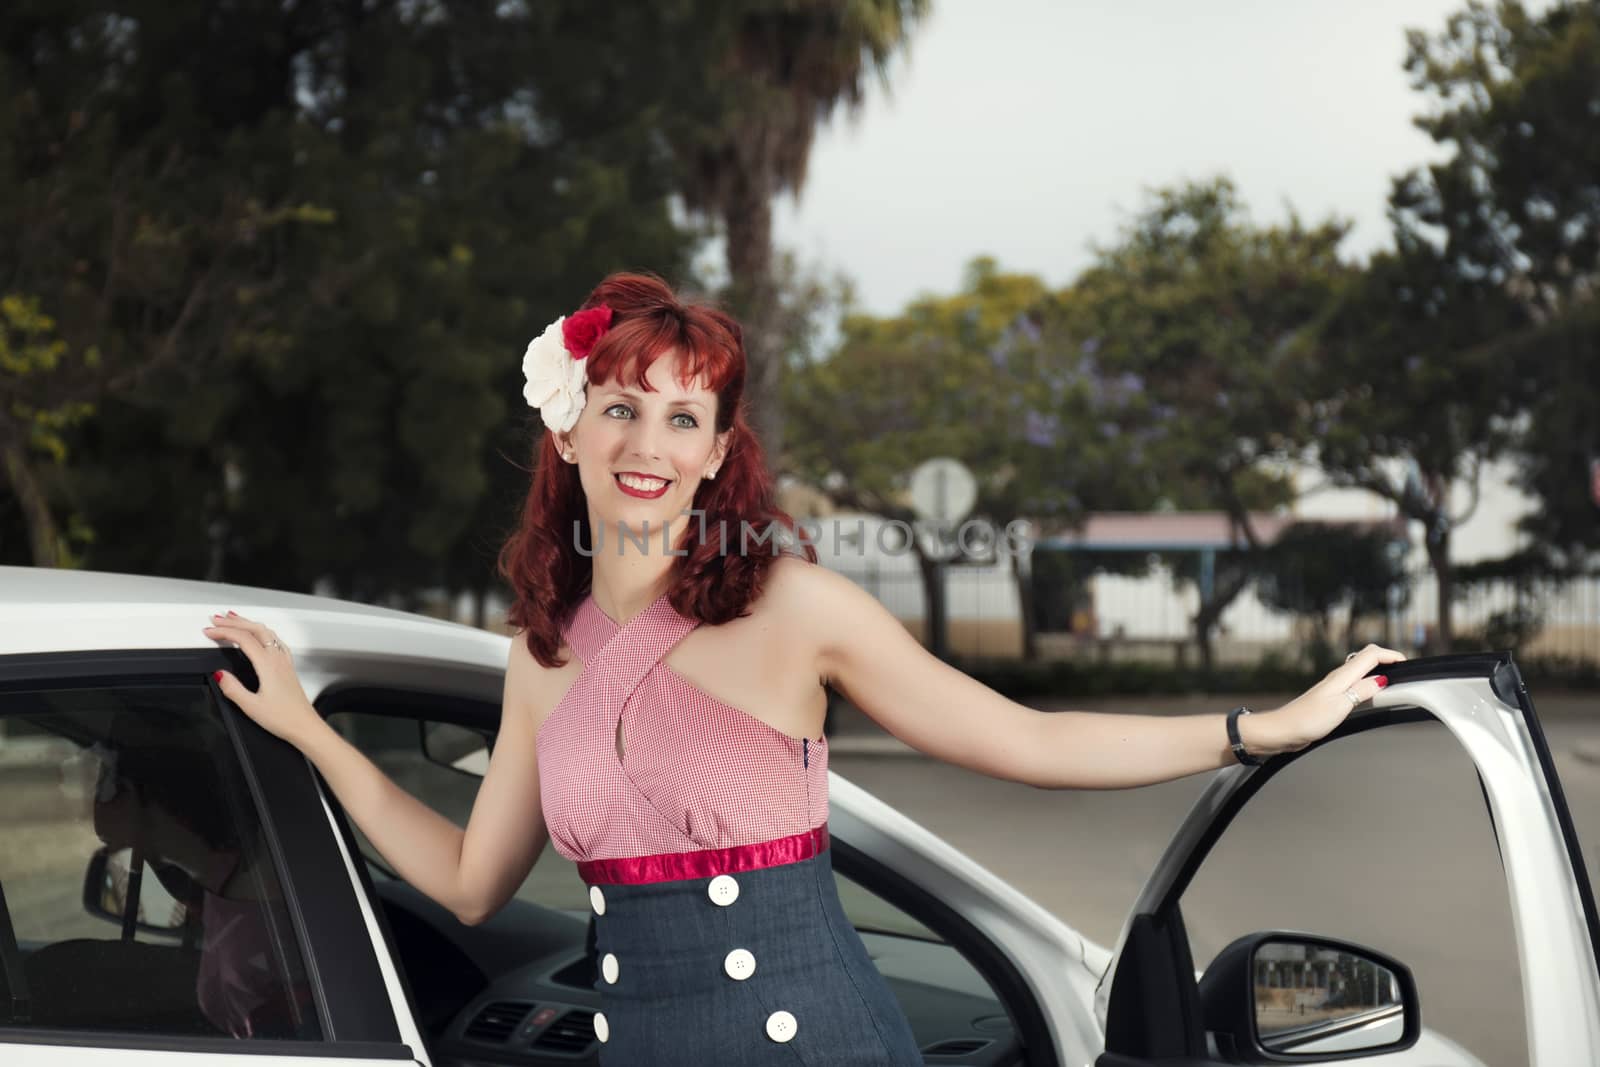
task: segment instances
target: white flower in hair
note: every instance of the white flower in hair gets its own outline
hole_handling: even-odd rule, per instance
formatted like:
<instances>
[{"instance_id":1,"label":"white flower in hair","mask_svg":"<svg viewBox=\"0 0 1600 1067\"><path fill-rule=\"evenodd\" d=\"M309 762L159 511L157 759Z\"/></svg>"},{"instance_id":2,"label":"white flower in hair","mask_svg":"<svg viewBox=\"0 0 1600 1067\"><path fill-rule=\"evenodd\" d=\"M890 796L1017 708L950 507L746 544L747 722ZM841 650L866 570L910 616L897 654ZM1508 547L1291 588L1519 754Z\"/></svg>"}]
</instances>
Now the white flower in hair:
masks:
<instances>
[{"instance_id":1,"label":"white flower in hair","mask_svg":"<svg viewBox=\"0 0 1600 1067\"><path fill-rule=\"evenodd\" d=\"M586 403L586 363L569 352L563 339L564 316L556 320L528 345L523 358L522 367L526 382L523 393L528 405L539 410L542 421L548 429L563 433L571 429Z\"/></svg>"}]
</instances>

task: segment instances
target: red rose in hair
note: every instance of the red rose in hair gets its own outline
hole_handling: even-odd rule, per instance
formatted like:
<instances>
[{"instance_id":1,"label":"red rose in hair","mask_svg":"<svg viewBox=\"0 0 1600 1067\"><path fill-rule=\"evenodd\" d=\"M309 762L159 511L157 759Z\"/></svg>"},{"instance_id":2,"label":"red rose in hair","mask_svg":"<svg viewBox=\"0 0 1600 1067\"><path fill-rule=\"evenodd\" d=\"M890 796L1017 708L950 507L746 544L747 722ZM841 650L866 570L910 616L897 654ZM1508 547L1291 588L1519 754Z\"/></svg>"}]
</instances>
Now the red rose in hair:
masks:
<instances>
[{"instance_id":1,"label":"red rose in hair","mask_svg":"<svg viewBox=\"0 0 1600 1067\"><path fill-rule=\"evenodd\" d=\"M564 344L576 361L586 357L609 328L614 313L608 305L599 305L592 308L577 312L565 319L562 326Z\"/></svg>"}]
</instances>

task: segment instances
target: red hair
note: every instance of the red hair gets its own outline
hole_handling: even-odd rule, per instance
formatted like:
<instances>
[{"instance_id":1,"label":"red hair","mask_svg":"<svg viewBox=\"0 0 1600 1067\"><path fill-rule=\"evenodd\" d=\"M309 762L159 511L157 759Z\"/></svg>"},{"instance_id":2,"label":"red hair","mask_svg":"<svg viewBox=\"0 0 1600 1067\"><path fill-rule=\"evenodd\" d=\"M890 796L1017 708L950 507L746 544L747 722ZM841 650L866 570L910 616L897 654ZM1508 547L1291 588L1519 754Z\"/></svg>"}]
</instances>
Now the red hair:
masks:
<instances>
[{"instance_id":1,"label":"red hair","mask_svg":"<svg viewBox=\"0 0 1600 1067\"><path fill-rule=\"evenodd\" d=\"M682 302L665 282L653 275L620 273L608 276L589 294L579 311L603 304L613 309L612 323L585 360L588 386L616 380L649 391L644 375L657 359L676 352L685 385L701 377L717 396L716 433L729 433L727 452L715 479L700 482L693 503L705 521L692 521L671 567L668 599L680 615L717 625L746 614L779 555L770 548L783 533L796 534L794 520L776 504L776 488L759 441L747 421L744 400L747 366L741 328L731 316L711 306ZM518 527L498 552L498 569L515 596L505 620L515 629L525 629L529 651L544 667L560 667L561 627L591 587L592 560L576 547L595 543L576 466L561 461L554 439L540 426L533 449L533 475ZM753 533L755 552L739 551L744 523ZM801 541L799 552L813 564L818 558L809 542Z\"/></svg>"}]
</instances>

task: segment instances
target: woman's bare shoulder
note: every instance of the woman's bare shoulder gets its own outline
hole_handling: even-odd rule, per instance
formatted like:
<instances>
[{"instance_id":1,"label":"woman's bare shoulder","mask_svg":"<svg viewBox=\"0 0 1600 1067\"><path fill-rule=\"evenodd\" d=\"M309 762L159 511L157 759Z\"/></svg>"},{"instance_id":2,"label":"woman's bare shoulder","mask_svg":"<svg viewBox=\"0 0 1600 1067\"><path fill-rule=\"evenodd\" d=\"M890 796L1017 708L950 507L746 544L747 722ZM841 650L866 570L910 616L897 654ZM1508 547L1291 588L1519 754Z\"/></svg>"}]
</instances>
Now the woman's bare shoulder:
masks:
<instances>
[{"instance_id":1,"label":"woman's bare shoulder","mask_svg":"<svg viewBox=\"0 0 1600 1067\"><path fill-rule=\"evenodd\" d=\"M764 578L761 594L750 605L750 613L782 618L816 597L820 581L825 581L826 569L801 557L785 554L774 561Z\"/></svg>"},{"instance_id":2,"label":"woman's bare shoulder","mask_svg":"<svg viewBox=\"0 0 1600 1067\"><path fill-rule=\"evenodd\" d=\"M582 664L564 642L560 650L561 664L549 668L538 661L528 646L526 631L516 631L511 636L506 675L505 696L506 706L519 708L532 717L537 728L556 706Z\"/></svg>"},{"instance_id":3,"label":"woman's bare shoulder","mask_svg":"<svg viewBox=\"0 0 1600 1067\"><path fill-rule=\"evenodd\" d=\"M775 563L762 597L763 608L775 621L792 647L809 649L822 663L842 646L877 637L894 640L904 636L905 628L875 597L845 575L820 564L813 564L799 557L787 557Z\"/></svg>"},{"instance_id":4,"label":"woman's bare shoulder","mask_svg":"<svg viewBox=\"0 0 1600 1067\"><path fill-rule=\"evenodd\" d=\"M769 622L768 629L775 629L791 642L804 641L812 643L838 625L841 609L848 609L857 597L867 595L848 578L826 567L795 556L783 556L775 562L768 574L761 593L751 611Z\"/></svg>"}]
</instances>

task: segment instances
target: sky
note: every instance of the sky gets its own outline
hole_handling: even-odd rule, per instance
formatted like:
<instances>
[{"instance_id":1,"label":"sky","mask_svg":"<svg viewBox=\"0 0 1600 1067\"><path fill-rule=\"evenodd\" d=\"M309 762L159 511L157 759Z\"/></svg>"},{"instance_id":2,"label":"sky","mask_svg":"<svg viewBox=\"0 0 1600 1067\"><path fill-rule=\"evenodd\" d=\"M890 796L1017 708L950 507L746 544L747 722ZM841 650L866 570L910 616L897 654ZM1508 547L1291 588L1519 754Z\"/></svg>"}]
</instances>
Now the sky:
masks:
<instances>
[{"instance_id":1,"label":"sky","mask_svg":"<svg viewBox=\"0 0 1600 1067\"><path fill-rule=\"evenodd\" d=\"M775 241L825 273L841 271L855 281L861 311L888 316L921 293L957 291L964 266L974 255L992 254L1004 269L1037 274L1054 286L1066 285L1092 258L1091 244L1111 242L1151 188L1224 174L1234 179L1254 221L1264 224L1286 220L1291 205L1308 222L1336 216L1355 224L1344 250L1357 256L1389 243L1384 210L1391 177L1444 154L1410 121L1426 104L1401 67L1408 26L1438 32L1463 0L932 0L932 16L916 29L907 56L894 62L887 93L877 82L854 120L837 113L815 142L806 185L796 201L784 197L775 213Z\"/></svg>"}]
</instances>

